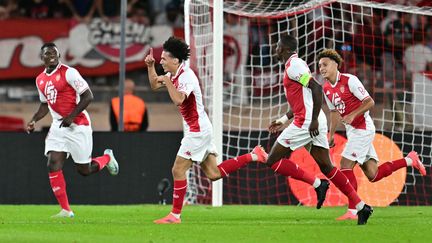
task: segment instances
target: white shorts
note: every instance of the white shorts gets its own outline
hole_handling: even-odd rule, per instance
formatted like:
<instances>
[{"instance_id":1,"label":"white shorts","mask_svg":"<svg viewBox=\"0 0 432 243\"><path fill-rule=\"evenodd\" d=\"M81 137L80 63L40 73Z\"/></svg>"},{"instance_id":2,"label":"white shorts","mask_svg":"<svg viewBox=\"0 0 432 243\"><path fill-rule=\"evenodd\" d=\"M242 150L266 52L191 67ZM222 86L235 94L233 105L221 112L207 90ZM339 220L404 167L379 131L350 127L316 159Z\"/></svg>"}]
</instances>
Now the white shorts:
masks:
<instances>
[{"instance_id":1,"label":"white shorts","mask_svg":"<svg viewBox=\"0 0 432 243\"><path fill-rule=\"evenodd\" d=\"M373 142L375 134L375 130L356 129L350 126L346 126L347 136L347 142L343 151L342 154L343 157L352 161L355 161L361 165L366 161L370 159L375 159L378 163L378 157L374 147Z\"/></svg>"},{"instance_id":2,"label":"white shorts","mask_svg":"<svg viewBox=\"0 0 432 243\"><path fill-rule=\"evenodd\" d=\"M283 146L289 148L293 151L306 145L312 142L313 145L327 149L329 149L329 146L327 136L328 129L327 128L327 121L325 118L324 114L320 114L318 119L319 125L319 135L313 138L311 137L308 129L300 128L292 123L286 128L282 132L277 139L277 142Z\"/></svg>"},{"instance_id":3,"label":"white shorts","mask_svg":"<svg viewBox=\"0 0 432 243\"><path fill-rule=\"evenodd\" d=\"M93 144L92 137L92 131L91 126L78 126L73 124L69 127L65 127L59 128L59 124L55 123L57 124L52 124L46 138L45 145L45 155L47 156L49 151L65 152L71 155L75 163L81 164L85 164L91 162L91 156Z\"/></svg>"},{"instance_id":4,"label":"white shorts","mask_svg":"<svg viewBox=\"0 0 432 243\"><path fill-rule=\"evenodd\" d=\"M216 147L213 142L213 137L211 132L207 133L198 135L200 136L187 135L182 139L180 148L177 154L179 156L186 159L189 159L198 163L199 164L205 160L209 154L214 154L216 157L217 155Z\"/></svg>"}]
</instances>

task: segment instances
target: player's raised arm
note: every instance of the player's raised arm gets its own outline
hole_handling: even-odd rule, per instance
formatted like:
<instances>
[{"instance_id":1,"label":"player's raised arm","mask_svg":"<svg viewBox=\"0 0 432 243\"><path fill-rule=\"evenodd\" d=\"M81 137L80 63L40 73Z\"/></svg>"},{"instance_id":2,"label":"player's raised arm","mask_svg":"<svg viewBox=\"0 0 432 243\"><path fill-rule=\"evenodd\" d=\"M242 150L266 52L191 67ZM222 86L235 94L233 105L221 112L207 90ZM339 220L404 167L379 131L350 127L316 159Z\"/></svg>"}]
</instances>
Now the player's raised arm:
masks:
<instances>
[{"instance_id":1,"label":"player's raised arm","mask_svg":"<svg viewBox=\"0 0 432 243\"><path fill-rule=\"evenodd\" d=\"M148 68L148 76L151 88L153 89L151 90L156 90L166 85L162 82L159 82L158 80L158 76L155 69L155 60L153 54L153 48L150 48L150 51L148 55L147 56L146 55L145 62Z\"/></svg>"}]
</instances>

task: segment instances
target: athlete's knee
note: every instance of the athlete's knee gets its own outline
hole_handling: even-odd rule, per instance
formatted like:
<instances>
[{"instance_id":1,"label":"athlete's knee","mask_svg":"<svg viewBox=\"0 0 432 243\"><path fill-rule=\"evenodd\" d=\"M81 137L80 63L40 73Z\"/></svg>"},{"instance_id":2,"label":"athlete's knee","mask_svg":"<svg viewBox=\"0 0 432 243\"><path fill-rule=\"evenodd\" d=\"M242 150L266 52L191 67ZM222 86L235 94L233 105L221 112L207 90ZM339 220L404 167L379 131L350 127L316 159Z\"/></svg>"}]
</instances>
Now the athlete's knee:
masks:
<instances>
[{"instance_id":1,"label":"athlete's knee","mask_svg":"<svg viewBox=\"0 0 432 243\"><path fill-rule=\"evenodd\" d=\"M377 171L364 171L364 173L370 182L377 182L373 180L376 178Z\"/></svg>"},{"instance_id":2,"label":"athlete's knee","mask_svg":"<svg viewBox=\"0 0 432 243\"><path fill-rule=\"evenodd\" d=\"M47 166L50 172L54 172L59 171L62 169L62 163L59 161L49 159L47 163Z\"/></svg>"},{"instance_id":3,"label":"athlete's knee","mask_svg":"<svg viewBox=\"0 0 432 243\"><path fill-rule=\"evenodd\" d=\"M326 175L328 174L333 170L334 166L330 163L325 163L323 164L319 164L320 169L323 174Z\"/></svg>"},{"instance_id":4,"label":"athlete's knee","mask_svg":"<svg viewBox=\"0 0 432 243\"><path fill-rule=\"evenodd\" d=\"M374 179L376 178L378 171L377 163L373 160L368 160L370 161L366 161L363 165L362 163L361 167L364 173L370 182L376 182Z\"/></svg>"},{"instance_id":5,"label":"athlete's knee","mask_svg":"<svg viewBox=\"0 0 432 243\"><path fill-rule=\"evenodd\" d=\"M213 172L207 172L206 174L207 178L211 180L211 181L215 181L221 178L221 175L219 171L219 173Z\"/></svg>"},{"instance_id":6,"label":"athlete's knee","mask_svg":"<svg viewBox=\"0 0 432 243\"><path fill-rule=\"evenodd\" d=\"M321 157L319 158L315 158L315 160L319 167L321 172L325 175L326 175L331 172L334 167L331 161Z\"/></svg>"},{"instance_id":7,"label":"athlete's knee","mask_svg":"<svg viewBox=\"0 0 432 243\"><path fill-rule=\"evenodd\" d=\"M177 166L173 166L172 168L172 172L173 178L180 178L185 177L186 173L186 171L185 171L181 168Z\"/></svg>"},{"instance_id":8,"label":"athlete's knee","mask_svg":"<svg viewBox=\"0 0 432 243\"><path fill-rule=\"evenodd\" d=\"M282 159L281 156L273 155L275 154L270 154L266 162L266 165L269 167L271 167L276 163Z\"/></svg>"}]
</instances>

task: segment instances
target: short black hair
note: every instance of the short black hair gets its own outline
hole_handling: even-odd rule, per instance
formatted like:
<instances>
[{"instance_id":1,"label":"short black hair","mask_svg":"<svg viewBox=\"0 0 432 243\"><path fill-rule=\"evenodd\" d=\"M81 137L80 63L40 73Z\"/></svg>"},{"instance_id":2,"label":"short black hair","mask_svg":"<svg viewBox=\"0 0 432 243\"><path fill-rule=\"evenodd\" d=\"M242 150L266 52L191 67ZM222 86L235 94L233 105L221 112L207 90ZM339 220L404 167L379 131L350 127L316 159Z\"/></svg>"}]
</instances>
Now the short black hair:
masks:
<instances>
[{"instance_id":1,"label":"short black hair","mask_svg":"<svg viewBox=\"0 0 432 243\"><path fill-rule=\"evenodd\" d=\"M47 42L49 43L44 43L41 48L41 52L44 48L49 47L53 47L57 48L56 44L52 42Z\"/></svg>"},{"instance_id":2,"label":"short black hair","mask_svg":"<svg viewBox=\"0 0 432 243\"><path fill-rule=\"evenodd\" d=\"M297 40L294 36L290 35L283 35L281 36L280 37L280 41L283 47L288 49L290 51L295 52L297 49L297 44L298 46Z\"/></svg>"},{"instance_id":3,"label":"short black hair","mask_svg":"<svg viewBox=\"0 0 432 243\"><path fill-rule=\"evenodd\" d=\"M188 60L190 55L190 49L188 45L182 40L178 38L174 37L170 37L167 41L164 42L163 46L163 50L169 52L173 57L177 58L182 62Z\"/></svg>"}]
</instances>

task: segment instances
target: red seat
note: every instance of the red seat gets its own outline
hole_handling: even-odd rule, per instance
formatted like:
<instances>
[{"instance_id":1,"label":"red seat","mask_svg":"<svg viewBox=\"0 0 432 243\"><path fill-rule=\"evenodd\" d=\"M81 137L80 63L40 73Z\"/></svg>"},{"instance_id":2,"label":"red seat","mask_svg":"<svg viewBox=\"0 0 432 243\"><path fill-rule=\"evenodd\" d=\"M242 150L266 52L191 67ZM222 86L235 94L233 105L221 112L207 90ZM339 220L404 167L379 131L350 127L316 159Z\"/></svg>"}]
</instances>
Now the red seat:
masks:
<instances>
[{"instance_id":1,"label":"red seat","mask_svg":"<svg viewBox=\"0 0 432 243\"><path fill-rule=\"evenodd\" d=\"M0 131L24 131L24 121L22 118L6 116L0 116Z\"/></svg>"}]
</instances>

